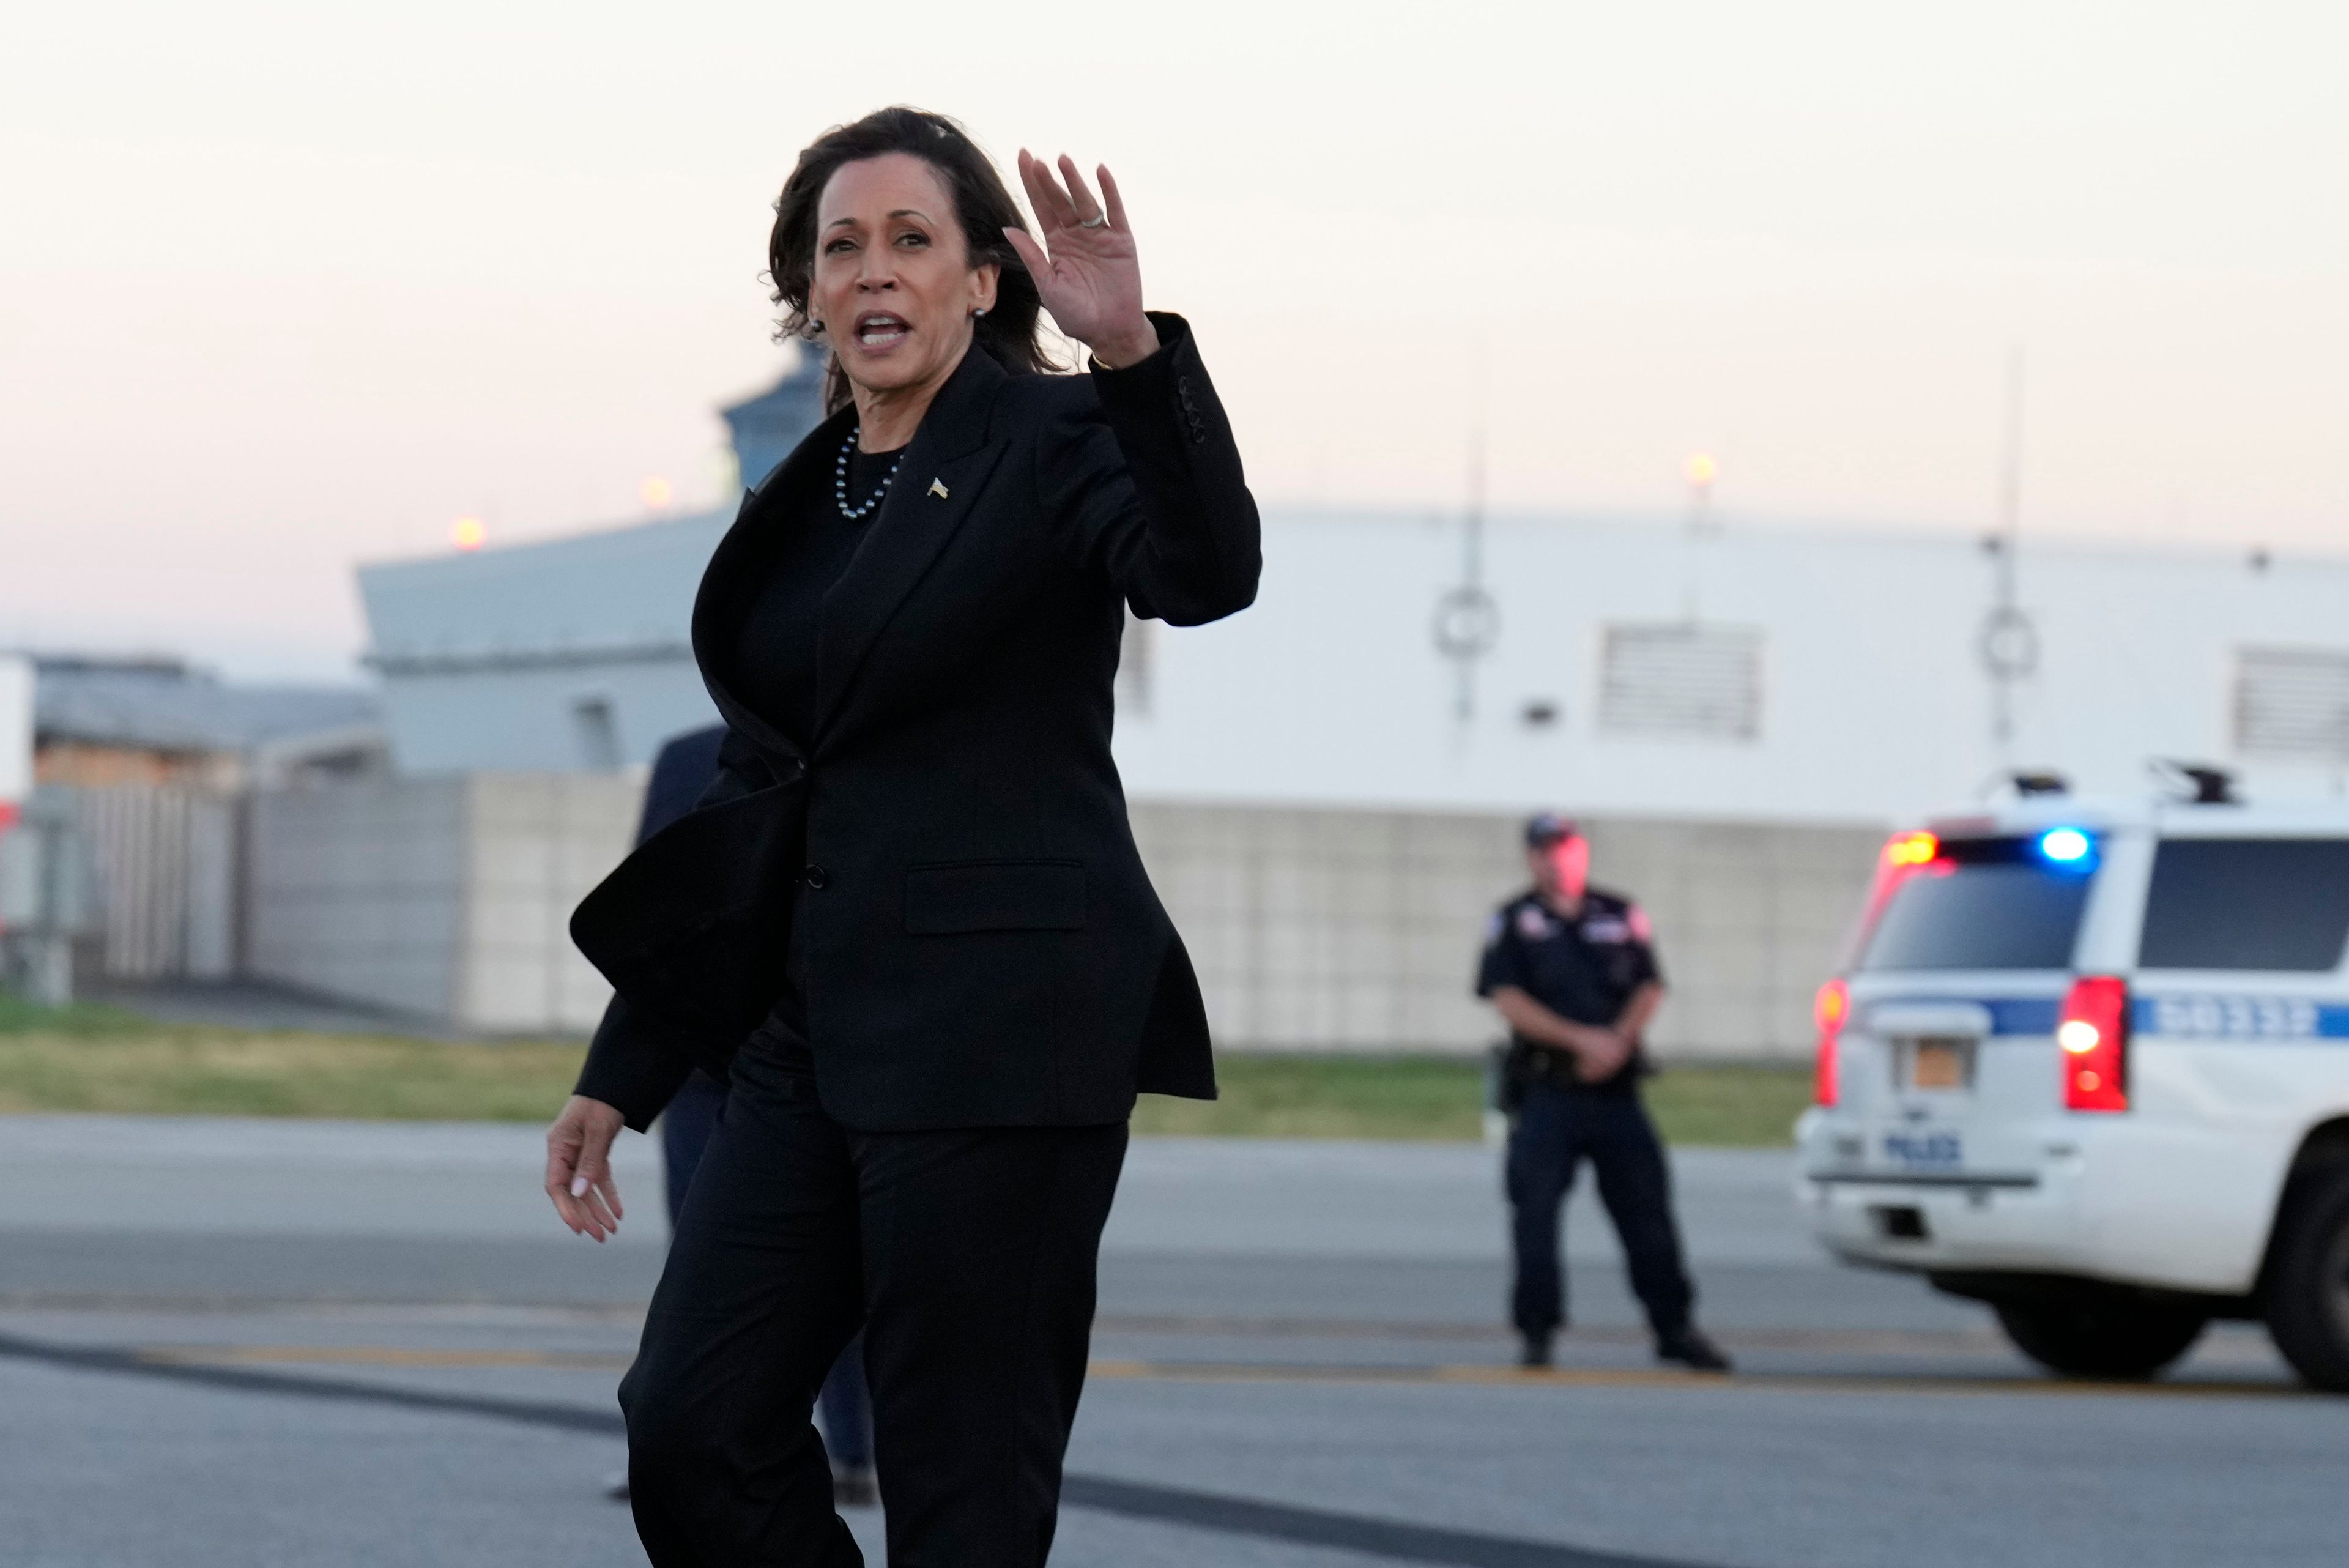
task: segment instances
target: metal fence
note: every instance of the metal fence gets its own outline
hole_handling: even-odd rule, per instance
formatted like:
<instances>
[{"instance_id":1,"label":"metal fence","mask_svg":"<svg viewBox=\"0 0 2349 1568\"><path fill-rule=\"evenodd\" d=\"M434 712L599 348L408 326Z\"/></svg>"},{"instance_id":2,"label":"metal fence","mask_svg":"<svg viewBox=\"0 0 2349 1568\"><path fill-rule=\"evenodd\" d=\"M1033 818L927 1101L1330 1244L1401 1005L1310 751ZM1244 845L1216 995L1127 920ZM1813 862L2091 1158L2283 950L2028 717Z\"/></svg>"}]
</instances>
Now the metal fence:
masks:
<instances>
[{"instance_id":1,"label":"metal fence","mask_svg":"<svg viewBox=\"0 0 2349 1568\"><path fill-rule=\"evenodd\" d=\"M227 979L241 969L243 796L188 786L115 785L99 787L46 786L38 794L71 826L94 874L97 909L94 932L86 941L77 966L84 978L119 981Z\"/></svg>"}]
</instances>

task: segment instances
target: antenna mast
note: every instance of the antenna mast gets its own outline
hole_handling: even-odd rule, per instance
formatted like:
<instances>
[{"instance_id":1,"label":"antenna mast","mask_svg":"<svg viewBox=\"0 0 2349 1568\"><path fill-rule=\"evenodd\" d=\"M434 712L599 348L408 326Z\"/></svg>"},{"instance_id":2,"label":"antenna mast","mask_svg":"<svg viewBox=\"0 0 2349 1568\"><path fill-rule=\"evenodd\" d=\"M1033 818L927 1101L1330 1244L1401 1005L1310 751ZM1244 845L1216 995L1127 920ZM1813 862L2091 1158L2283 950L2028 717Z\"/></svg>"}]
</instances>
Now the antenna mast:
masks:
<instances>
[{"instance_id":1,"label":"antenna mast","mask_svg":"<svg viewBox=\"0 0 2349 1568\"><path fill-rule=\"evenodd\" d=\"M1437 652L1454 665L1454 718L1457 737L1464 739L1475 715L1475 664L1496 646L1499 628L1498 605L1483 586L1486 436L1484 353L1480 343L1475 362L1475 417L1471 431L1467 471L1467 504L1462 520L1462 573L1460 584L1439 597L1432 629Z\"/></svg>"},{"instance_id":2,"label":"antenna mast","mask_svg":"<svg viewBox=\"0 0 2349 1568\"><path fill-rule=\"evenodd\" d=\"M2018 604L2018 566L2024 377L2023 350L2019 344L2011 349L2006 379L2002 462L1996 529L1984 544L1993 559L1992 603L1978 636L1978 653L1992 687L1992 740L2001 767L2012 766L2016 686L2034 674L2039 652L2035 627Z\"/></svg>"}]
</instances>

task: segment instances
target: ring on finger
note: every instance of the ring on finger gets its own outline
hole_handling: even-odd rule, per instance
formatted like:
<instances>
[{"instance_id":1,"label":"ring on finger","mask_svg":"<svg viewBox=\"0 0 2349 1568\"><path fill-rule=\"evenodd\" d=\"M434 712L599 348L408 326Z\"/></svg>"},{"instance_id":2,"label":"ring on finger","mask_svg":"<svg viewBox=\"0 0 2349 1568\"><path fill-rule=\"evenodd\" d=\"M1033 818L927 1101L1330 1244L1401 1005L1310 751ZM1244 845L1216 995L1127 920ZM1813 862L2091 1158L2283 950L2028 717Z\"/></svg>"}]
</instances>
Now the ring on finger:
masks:
<instances>
[{"instance_id":1,"label":"ring on finger","mask_svg":"<svg viewBox=\"0 0 2349 1568\"><path fill-rule=\"evenodd\" d=\"M1089 219L1081 220L1079 226L1093 229L1106 226L1109 221L1104 213Z\"/></svg>"}]
</instances>

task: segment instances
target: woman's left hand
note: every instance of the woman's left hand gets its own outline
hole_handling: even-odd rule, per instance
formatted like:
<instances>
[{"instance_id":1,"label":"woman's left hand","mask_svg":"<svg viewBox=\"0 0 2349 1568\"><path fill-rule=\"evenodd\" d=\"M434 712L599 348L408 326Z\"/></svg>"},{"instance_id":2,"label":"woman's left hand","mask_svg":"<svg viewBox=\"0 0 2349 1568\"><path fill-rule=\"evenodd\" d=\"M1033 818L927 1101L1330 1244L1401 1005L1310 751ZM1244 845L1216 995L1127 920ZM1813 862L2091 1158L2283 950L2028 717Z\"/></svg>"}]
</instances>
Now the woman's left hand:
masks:
<instances>
[{"instance_id":1,"label":"woman's left hand","mask_svg":"<svg viewBox=\"0 0 2349 1568\"><path fill-rule=\"evenodd\" d=\"M1066 189L1046 163L1022 149L1018 166L1039 225L1040 238L1013 227L1004 233L1035 280L1044 306L1062 333L1084 344L1106 368L1125 368L1147 357L1159 347L1156 332L1143 314L1137 252L1118 188L1106 166L1097 169L1105 207L1094 199L1071 160L1063 154L1058 163Z\"/></svg>"}]
</instances>

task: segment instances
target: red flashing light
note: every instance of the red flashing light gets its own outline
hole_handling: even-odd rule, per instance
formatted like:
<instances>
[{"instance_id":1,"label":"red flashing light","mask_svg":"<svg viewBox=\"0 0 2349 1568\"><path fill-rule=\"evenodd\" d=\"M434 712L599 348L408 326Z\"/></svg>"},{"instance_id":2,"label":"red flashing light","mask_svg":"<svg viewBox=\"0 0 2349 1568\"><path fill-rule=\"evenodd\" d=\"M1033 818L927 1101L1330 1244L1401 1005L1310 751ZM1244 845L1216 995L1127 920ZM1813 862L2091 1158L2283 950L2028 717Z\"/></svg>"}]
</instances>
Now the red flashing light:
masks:
<instances>
[{"instance_id":1,"label":"red flashing light","mask_svg":"<svg viewBox=\"0 0 2349 1568\"><path fill-rule=\"evenodd\" d=\"M2062 1007L2056 1035L2064 1078L2064 1105L2073 1111L2117 1112L2128 1110L2127 1079L2129 1002L2126 980L2111 976L2086 976L2075 981Z\"/></svg>"},{"instance_id":2,"label":"red flashing light","mask_svg":"<svg viewBox=\"0 0 2349 1568\"><path fill-rule=\"evenodd\" d=\"M1822 1106L1833 1106L1837 1103L1839 1036L1849 1012L1848 990L1846 981L1839 978L1831 980L1820 987L1815 998L1815 1017L1818 1029L1815 1073L1815 1103Z\"/></svg>"}]
</instances>

